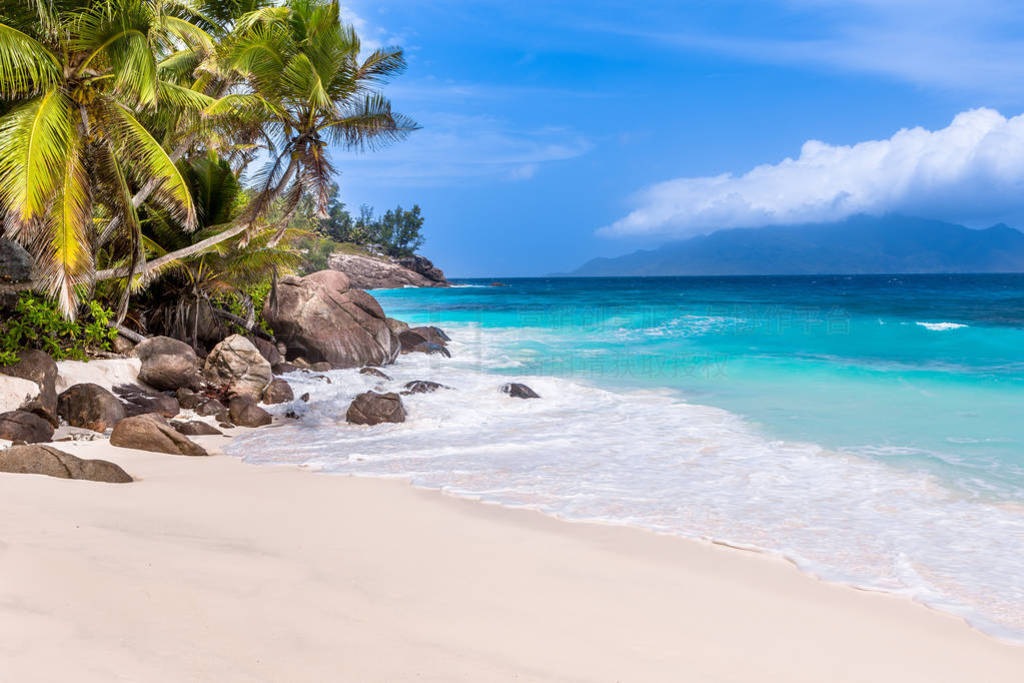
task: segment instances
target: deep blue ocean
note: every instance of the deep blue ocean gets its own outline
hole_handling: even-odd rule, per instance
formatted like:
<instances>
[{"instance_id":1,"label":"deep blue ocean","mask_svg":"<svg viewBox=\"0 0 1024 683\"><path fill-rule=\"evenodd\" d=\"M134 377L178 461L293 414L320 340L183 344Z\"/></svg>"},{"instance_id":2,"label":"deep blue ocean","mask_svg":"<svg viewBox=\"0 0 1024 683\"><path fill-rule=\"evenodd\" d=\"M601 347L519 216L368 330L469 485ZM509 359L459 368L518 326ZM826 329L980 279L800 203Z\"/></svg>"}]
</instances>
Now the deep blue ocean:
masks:
<instances>
[{"instance_id":1,"label":"deep blue ocean","mask_svg":"<svg viewBox=\"0 0 1024 683\"><path fill-rule=\"evenodd\" d=\"M388 315L417 324L438 324L452 335L453 358L403 356L393 368L394 380L437 379L457 389L444 395L407 397L410 419L405 425L357 429L337 422L337 406L372 381L352 371L335 371L335 384L313 386L318 398L302 425L251 437L260 446L255 461L298 462L330 471L407 478L418 484L574 519L628 524L778 553L823 578L902 594L957 614L990 633L1017 640L1024 631L1024 275L847 276L505 279L499 288L488 281L461 281L453 288L374 291ZM496 392L501 381L526 381L542 395L541 401L515 401Z\"/></svg>"}]
</instances>

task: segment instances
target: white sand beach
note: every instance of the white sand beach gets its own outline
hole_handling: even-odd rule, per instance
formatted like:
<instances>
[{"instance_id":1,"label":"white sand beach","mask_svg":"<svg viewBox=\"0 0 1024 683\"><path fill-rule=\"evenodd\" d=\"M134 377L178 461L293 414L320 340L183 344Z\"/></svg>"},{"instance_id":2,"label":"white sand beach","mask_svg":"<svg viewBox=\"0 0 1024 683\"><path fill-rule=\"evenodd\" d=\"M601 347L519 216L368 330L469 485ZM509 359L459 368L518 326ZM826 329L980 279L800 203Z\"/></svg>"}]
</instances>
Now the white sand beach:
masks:
<instances>
[{"instance_id":1,"label":"white sand beach","mask_svg":"<svg viewBox=\"0 0 1024 683\"><path fill-rule=\"evenodd\" d=\"M504 509L412 488L404 482L330 476L288 467L256 467L224 455L194 458L118 449L102 441L57 444L77 456L109 458L138 479L122 485L0 474L0 679L12 681L852 681L1019 681L1024 667L1024 647L1004 644L951 617L901 598L823 583L772 557L625 528L563 522L531 512ZM199 440L214 451L224 438L207 436Z\"/></svg>"}]
</instances>

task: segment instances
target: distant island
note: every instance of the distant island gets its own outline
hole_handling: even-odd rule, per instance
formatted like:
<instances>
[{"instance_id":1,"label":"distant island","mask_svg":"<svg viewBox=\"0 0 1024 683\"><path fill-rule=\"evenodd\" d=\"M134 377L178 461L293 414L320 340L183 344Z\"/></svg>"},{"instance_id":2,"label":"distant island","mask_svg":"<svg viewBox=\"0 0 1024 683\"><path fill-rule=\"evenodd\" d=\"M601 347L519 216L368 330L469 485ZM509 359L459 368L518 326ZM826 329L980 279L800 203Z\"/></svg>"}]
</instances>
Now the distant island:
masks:
<instances>
[{"instance_id":1,"label":"distant island","mask_svg":"<svg viewBox=\"0 0 1024 683\"><path fill-rule=\"evenodd\" d=\"M614 258L595 258L569 274L575 276L773 275L794 274L956 273L1024 272L1024 233L1002 224L979 230L941 221L895 215L878 217L859 215L838 222L723 230Z\"/></svg>"}]
</instances>

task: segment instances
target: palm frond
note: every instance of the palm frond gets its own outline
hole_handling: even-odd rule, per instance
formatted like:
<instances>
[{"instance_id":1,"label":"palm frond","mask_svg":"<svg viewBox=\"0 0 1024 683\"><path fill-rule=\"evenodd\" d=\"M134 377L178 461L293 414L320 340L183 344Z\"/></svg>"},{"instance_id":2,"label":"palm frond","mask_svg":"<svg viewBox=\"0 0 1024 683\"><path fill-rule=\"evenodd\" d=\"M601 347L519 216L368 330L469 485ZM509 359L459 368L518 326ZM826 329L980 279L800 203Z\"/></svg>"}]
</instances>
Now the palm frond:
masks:
<instances>
[{"instance_id":1,"label":"palm frond","mask_svg":"<svg viewBox=\"0 0 1024 683\"><path fill-rule=\"evenodd\" d=\"M60 91L52 90L9 112L0 119L0 207L17 222L27 224L35 219L42 220L57 190L67 157L69 141L74 134L73 125L69 113L70 100Z\"/></svg>"},{"instance_id":2,"label":"palm frond","mask_svg":"<svg viewBox=\"0 0 1024 683\"><path fill-rule=\"evenodd\" d=\"M0 23L0 97L11 98L44 91L53 88L60 78L60 66L56 57L39 42L13 27Z\"/></svg>"}]
</instances>

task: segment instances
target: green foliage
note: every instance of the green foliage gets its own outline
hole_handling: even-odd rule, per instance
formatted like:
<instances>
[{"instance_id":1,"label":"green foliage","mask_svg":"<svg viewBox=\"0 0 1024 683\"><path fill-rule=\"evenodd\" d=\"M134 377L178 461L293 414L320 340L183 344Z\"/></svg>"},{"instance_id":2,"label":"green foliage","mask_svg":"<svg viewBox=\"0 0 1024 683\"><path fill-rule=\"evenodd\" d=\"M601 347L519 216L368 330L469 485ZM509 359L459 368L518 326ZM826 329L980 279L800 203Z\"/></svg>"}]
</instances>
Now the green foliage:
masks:
<instances>
[{"instance_id":1,"label":"green foliage","mask_svg":"<svg viewBox=\"0 0 1024 683\"><path fill-rule=\"evenodd\" d=\"M84 361L92 352L109 350L118 332L108 325L114 314L96 301L87 301L82 304L80 315L73 321L66 318L58 304L52 300L35 294L22 294L13 314L0 322L0 365L8 365L17 361L17 353L24 349L38 349L46 352L58 360L70 358Z\"/></svg>"}]
</instances>

